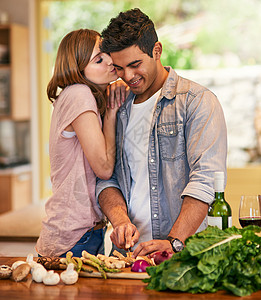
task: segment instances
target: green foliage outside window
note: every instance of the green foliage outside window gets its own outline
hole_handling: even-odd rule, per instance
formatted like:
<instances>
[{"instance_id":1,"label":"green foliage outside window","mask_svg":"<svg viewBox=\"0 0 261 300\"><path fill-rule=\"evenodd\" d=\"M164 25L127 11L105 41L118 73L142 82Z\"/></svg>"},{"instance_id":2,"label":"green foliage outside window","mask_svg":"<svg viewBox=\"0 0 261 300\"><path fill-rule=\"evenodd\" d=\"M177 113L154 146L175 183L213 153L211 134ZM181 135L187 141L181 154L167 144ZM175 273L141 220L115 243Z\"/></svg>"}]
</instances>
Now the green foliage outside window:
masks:
<instances>
[{"instance_id":1,"label":"green foliage outside window","mask_svg":"<svg viewBox=\"0 0 261 300\"><path fill-rule=\"evenodd\" d=\"M169 33L159 38L163 44L163 51L162 60L164 65L170 65L175 68L183 69L202 68L202 58L207 65L203 67L207 67L210 60L216 59L215 67L225 67L236 61L238 65L257 64L261 64L261 44L258 42L261 30L261 1L259 0L181 0L166 0L162 1L146 0L127 0L123 1L115 0L108 1L90 0L50 1L49 17L52 24L50 32L50 39L53 44L52 56L54 61L58 46L63 36L72 30L82 28L87 28L94 29L100 32L106 27L112 17L115 17L119 12L138 7L148 15L154 21L157 31L161 29L165 25L182 28L184 28L189 21L198 20L202 21L199 28L193 28L193 25L189 30L192 38L187 45L180 45L179 42L173 42L173 36L175 39L175 31Z\"/></svg>"}]
</instances>

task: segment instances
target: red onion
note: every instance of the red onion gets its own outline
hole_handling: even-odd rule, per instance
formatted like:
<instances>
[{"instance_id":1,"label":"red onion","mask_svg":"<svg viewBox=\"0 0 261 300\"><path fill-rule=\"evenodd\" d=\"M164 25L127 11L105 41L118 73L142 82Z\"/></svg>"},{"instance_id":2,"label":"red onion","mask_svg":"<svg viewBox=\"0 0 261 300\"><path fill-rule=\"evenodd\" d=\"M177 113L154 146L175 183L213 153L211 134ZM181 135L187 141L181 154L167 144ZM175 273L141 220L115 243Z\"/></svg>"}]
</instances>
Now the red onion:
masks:
<instances>
[{"instance_id":1,"label":"red onion","mask_svg":"<svg viewBox=\"0 0 261 300\"><path fill-rule=\"evenodd\" d=\"M146 268L151 265L146 261L144 260L137 260L132 264L131 271L136 272L146 272Z\"/></svg>"},{"instance_id":2,"label":"red onion","mask_svg":"<svg viewBox=\"0 0 261 300\"><path fill-rule=\"evenodd\" d=\"M155 264L158 265L164 261L171 258L173 254L172 252L166 251L160 251L153 253L150 257L153 259Z\"/></svg>"}]
</instances>

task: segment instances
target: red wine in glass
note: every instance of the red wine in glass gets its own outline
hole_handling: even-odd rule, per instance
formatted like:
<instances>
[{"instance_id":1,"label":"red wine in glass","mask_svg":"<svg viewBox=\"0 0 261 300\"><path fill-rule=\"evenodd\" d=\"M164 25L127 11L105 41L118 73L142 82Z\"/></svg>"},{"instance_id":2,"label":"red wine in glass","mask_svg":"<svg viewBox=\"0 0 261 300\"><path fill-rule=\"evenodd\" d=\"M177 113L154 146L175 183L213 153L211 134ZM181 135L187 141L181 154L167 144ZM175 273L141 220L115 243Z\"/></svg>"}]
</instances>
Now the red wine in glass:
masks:
<instances>
[{"instance_id":1,"label":"red wine in glass","mask_svg":"<svg viewBox=\"0 0 261 300\"><path fill-rule=\"evenodd\" d=\"M245 227L249 225L255 225L261 227L261 217L241 217L243 218L239 218L240 225L243 227Z\"/></svg>"},{"instance_id":2,"label":"red wine in glass","mask_svg":"<svg viewBox=\"0 0 261 300\"><path fill-rule=\"evenodd\" d=\"M255 225L261 227L261 196L259 195L242 195L241 198L239 210L239 222L242 227L245 227L249 225Z\"/></svg>"}]
</instances>

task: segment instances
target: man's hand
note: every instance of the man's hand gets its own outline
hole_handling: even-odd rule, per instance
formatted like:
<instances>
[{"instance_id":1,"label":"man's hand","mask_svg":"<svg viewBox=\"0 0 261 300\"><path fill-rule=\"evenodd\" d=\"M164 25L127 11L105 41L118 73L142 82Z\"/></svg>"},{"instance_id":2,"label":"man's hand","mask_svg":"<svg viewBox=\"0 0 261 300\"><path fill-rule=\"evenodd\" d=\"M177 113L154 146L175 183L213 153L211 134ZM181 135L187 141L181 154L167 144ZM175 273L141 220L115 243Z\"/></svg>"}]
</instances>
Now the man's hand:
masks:
<instances>
[{"instance_id":1,"label":"man's hand","mask_svg":"<svg viewBox=\"0 0 261 300\"><path fill-rule=\"evenodd\" d=\"M133 256L136 258L138 256L152 255L154 252L161 251L165 251L163 250L174 253L173 252L172 246L168 240L149 240L151 241L144 242L139 244L133 253Z\"/></svg>"},{"instance_id":2,"label":"man's hand","mask_svg":"<svg viewBox=\"0 0 261 300\"><path fill-rule=\"evenodd\" d=\"M127 223L127 224L116 226L110 236L111 240L118 248L122 248L126 250L134 246L138 241L140 235L136 227L131 223Z\"/></svg>"},{"instance_id":3,"label":"man's hand","mask_svg":"<svg viewBox=\"0 0 261 300\"><path fill-rule=\"evenodd\" d=\"M128 216L126 203L121 192L118 188L112 187L108 187L101 192L99 196L99 203L103 212L111 223L113 227L113 231L110 236L111 240L118 248L122 248L126 250L133 246L133 245L137 243L140 235L136 227L131 222Z\"/></svg>"},{"instance_id":4,"label":"man's hand","mask_svg":"<svg viewBox=\"0 0 261 300\"><path fill-rule=\"evenodd\" d=\"M107 107L109 107L113 108L116 106L120 107L124 102L129 94L130 90L130 89L122 80L118 80L113 82L107 87L106 94L107 92Z\"/></svg>"}]
</instances>

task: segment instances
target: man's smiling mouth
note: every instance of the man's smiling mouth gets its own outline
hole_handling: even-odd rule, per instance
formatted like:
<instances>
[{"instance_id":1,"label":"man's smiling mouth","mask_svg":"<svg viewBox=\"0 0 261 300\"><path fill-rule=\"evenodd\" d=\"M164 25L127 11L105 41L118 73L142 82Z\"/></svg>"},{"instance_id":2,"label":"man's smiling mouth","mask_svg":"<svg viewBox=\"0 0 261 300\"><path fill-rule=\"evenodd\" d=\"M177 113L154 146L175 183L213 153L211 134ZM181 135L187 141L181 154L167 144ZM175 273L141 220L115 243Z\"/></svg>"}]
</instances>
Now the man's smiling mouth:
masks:
<instances>
[{"instance_id":1,"label":"man's smiling mouth","mask_svg":"<svg viewBox=\"0 0 261 300\"><path fill-rule=\"evenodd\" d=\"M140 78L132 82L130 82L127 84L132 87L133 87L137 86L140 82L142 78Z\"/></svg>"}]
</instances>

